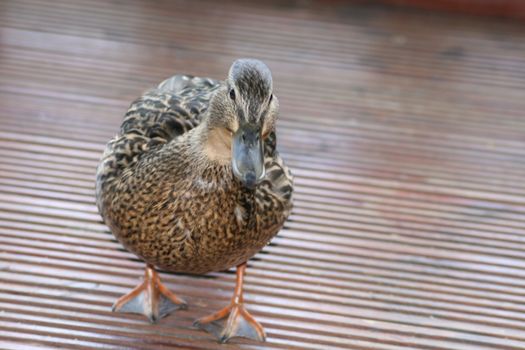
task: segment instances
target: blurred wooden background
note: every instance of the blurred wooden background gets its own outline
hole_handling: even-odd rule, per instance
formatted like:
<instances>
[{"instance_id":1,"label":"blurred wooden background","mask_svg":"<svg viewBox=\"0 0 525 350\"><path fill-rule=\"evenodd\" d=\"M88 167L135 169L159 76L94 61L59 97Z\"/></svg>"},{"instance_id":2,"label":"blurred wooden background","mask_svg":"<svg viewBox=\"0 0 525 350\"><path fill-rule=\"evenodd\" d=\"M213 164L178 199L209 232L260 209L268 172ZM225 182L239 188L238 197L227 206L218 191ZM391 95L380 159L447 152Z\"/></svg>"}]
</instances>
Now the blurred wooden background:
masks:
<instances>
[{"instance_id":1,"label":"blurred wooden background","mask_svg":"<svg viewBox=\"0 0 525 350\"><path fill-rule=\"evenodd\" d=\"M510 18L525 20L525 1L519 0L352 0L353 3L364 4L373 4L392 5L434 11L439 11L451 13L456 13L483 16ZM326 0L329 1L339 1L344 2L349 0Z\"/></svg>"},{"instance_id":2,"label":"blurred wooden background","mask_svg":"<svg viewBox=\"0 0 525 350\"><path fill-rule=\"evenodd\" d=\"M267 2L167 1L0 0L0 349L169 349L329 349L516 350L525 348L525 26L523 22L382 5L332 1L271 1ZM251 262L246 281L247 306L266 328L269 337L266 345L240 340L224 346L216 344L211 336L191 327L192 321L222 306L230 297L235 275L217 272L205 278L162 274L168 286L189 302L189 308L150 326L143 317L110 313L112 302L139 282L143 264L121 248L101 222L94 206L94 171L105 143L115 133L129 102L149 87L178 72L222 78L234 58L249 56L264 60L273 70L276 92L280 99L279 146L297 178L296 206L291 220L278 238Z\"/></svg>"}]
</instances>

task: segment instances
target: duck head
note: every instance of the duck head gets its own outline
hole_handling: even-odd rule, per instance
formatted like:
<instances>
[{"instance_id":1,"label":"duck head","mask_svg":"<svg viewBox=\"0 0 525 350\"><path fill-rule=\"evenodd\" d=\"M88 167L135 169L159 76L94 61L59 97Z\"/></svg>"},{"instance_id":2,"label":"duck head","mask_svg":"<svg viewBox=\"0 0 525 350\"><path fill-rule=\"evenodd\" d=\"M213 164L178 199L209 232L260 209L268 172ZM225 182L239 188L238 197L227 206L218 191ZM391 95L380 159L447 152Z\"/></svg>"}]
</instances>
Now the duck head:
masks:
<instances>
[{"instance_id":1,"label":"duck head","mask_svg":"<svg viewBox=\"0 0 525 350\"><path fill-rule=\"evenodd\" d=\"M208 126L211 128L213 134L223 136L217 137L223 141L223 147L229 148L229 158L233 173L246 188L254 188L265 177L264 154L264 141L274 129L278 108L278 100L273 94L273 88L271 72L263 62L253 59L239 59L232 64L224 87L218 90L210 103Z\"/></svg>"}]
</instances>

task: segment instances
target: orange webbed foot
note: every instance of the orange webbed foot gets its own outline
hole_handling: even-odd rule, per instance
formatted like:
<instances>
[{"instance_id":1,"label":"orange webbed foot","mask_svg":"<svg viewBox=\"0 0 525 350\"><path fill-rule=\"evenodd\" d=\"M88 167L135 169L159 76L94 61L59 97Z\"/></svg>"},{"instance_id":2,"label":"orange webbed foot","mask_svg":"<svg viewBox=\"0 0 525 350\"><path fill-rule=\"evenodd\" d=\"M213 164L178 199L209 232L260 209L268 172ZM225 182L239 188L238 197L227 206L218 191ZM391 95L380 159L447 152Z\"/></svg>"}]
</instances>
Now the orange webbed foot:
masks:
<instances>
[{"instance_id":1,"label":"orange webbed foot","mask_svg":"<svg viewBox=\"0 0 525 350\"><path fill-rule=\"evenodd\" d=\"M151 323L155 323L162 318L175 310L186 309L187 305L184 301L180 299L166 287L162 283L155 269L151 266L147 266L144 277L144 281L132 291L118 299L114 304L112 309L114 312L135 313L145 315Z\"/></svg>"},{"instance_id":2,"label":"orange webbed foot","mask_svg":"<svg viewBox=\"0 0 525 350\"><path fill-rule=\"evenodd\" d=\"M230 305L209 316L196 320L193 325L207 331L217 337L220 343L224 343L234 337L242 337L264 342L266 337L263 327L253 317L245 308L243 304L242 287L244 272L247 264L242 264L237 269L237 282L234 295Z\"/></svg>"}]
</instances>

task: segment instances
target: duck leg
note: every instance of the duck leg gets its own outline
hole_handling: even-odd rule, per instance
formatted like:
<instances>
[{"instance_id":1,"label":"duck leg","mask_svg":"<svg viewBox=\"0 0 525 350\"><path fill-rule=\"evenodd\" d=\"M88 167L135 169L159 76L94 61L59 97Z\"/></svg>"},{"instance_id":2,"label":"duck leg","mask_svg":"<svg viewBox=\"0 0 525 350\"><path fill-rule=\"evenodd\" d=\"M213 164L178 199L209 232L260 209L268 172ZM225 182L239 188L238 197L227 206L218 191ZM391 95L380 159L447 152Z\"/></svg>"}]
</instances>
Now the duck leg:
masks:
<instances>
[{"instance_id":1,"label":"duck leg","mask_svg":"<svg viewBox=\"0 0 525 350\"><path fill-rule=\"evenodd\" d=\"M164 286L161 281L159 276L152 265L147 265L144 276L144 281L130 292L117 300L114 304L112 310L115 312L136 313L145 315L151 323L155 323L163 317L175 310L187 308L187 304Z\"/></svg>"},{"instance_id":2,"label":"duck leg","mask_svg":"<svg viewBox=\"0 0 525 350\"><path fill-rule=\"evenodd\" d=\"M261 341L265 341L266 336L263 328L248 312L245 308L243 302L243 280L246 267L246 262L237 267L237 272L236 285L230 305L209 316L199 319L194 322L194 326L201 328L215 335L218 339L220 343L226 343L230 338L237 337L243 337Z\"/></svg>"}]
</instances>

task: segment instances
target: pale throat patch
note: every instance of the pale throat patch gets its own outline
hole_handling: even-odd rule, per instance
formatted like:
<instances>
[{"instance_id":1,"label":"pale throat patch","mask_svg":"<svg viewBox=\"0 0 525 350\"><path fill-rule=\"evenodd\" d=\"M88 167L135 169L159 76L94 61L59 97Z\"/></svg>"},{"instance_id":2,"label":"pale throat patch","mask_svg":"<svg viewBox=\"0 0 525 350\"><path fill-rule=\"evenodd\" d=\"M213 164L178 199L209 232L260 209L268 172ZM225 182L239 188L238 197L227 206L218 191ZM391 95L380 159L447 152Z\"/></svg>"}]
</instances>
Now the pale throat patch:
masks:
<instances>
[{"instance_id":1,"label":"pale throat patch","mask_svg":"<svg viewBox=\"0 0 525 350\"><path fill-rule=\"evenodd\" d=\"M209 131L208 136L206 142L205 151L208 158L212 160L226 163L231 161L231 151L233 135L230 132L223 128L216 128Z\"/></svg>"}]
</instances>

